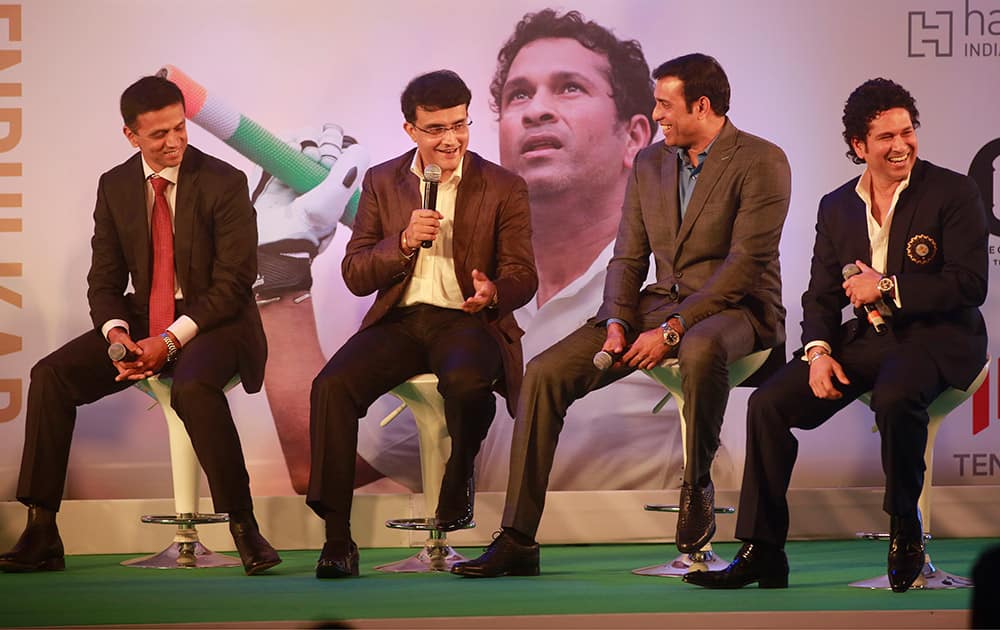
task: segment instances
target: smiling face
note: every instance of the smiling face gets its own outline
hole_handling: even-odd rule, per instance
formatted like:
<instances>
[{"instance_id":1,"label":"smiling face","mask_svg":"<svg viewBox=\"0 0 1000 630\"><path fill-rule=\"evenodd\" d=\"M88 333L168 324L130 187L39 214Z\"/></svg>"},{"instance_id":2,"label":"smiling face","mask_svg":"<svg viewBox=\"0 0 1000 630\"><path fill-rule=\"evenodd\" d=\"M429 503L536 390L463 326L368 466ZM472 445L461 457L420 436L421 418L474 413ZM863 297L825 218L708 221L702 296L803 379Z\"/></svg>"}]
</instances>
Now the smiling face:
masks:
<instances>
[{"instance_id":1,"label":"smiling face","mask_svg":"<svg viewBox=\"0 0 1000 630\"><path fill-rule=\"evenodd\" d=\"M666 145L683 149L689 149L697 143L702 133L699 120L704 117L699 115L704 108L703 100L695 102L690 110L685 102L684 84L678 77L666 76L657 80L654 91L655 104L652 117L661 128Z\"/></svg>"},{"instance_id":2,"label":"smiling face","mask_svg":"<svg viewBox=\"0 0 1000 630\"><path fill-rule=\"evenodd\" d=\"M856 155L865 162L875 181L882 184L904 181L909 175L917 157L917 136L908 111L904 108L893 108L880 113L869 123L867 135L864 140L854 138L851 143Z\"/></svg>"},{"instance_id":3,"label":"smiling face","mask_svg":"<svg viewBox=\"0 0 1000 630\"><path fill-rule=\"evenodd\" d=\"M417 105L414 123L404 122L404 129L417 145L421 172L428 164L437 164L442 170L441 182L447 181L458 167L467 149L469 140L469 127L463 125L468 119L468 107L464 104L453 107L431 111ZM441 128L450 128L441 135L429 133Z\"/></svg>"},{"instance_id":4,"label":"smiling face","mask_svg":"<svg viewBox=\"0 0 1000 630\"><path fill-rule=\"evenodd\" d=\"M589 186L620 177L621 171L631 165L631 158L626 158L628 139L627 126L619 121L609 77L610 69L606 57L586 48L572 38L547 38L529 42L517 54L511 65L499 102L499 136L501 164L525 178L532 195L558 194L570 188Z\"/></svg>"},{"instance_id":5,"label":"smiling face","mask_svg":"<svg viewBox=\"0 0 1000 630\"><path fill-rule=\"evenodd\" d=\"M168 167L180 165L187 143L187 138L184 108L180 102L160 109L140 114L136 117L133 129L125 125L123 132L132 145L140 150L147 164L156 172Z\"/></svg>"}]
</instances>

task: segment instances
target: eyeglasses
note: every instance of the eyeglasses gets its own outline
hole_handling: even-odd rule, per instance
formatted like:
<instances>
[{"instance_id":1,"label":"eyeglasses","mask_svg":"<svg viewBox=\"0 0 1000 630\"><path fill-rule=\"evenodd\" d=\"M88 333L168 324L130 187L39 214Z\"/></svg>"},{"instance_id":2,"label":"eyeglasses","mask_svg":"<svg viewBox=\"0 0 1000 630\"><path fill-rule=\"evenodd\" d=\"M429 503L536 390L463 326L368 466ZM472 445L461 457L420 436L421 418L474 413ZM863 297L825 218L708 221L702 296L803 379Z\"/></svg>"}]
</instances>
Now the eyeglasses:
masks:
<instances>
[{"instance_id":1,"label":"eyeglasses","mask_svg":"<svg viewBox=\"0 0 1000 630\"><path fill-rule=\"evenodd\" d=\"M450 131L458 135L462 134L467 132L473 121L470 119L448 126L433 126L425 129L413 124L414 128L432 137L437 138L442 137Z\"/></svg>"}]
</instances>

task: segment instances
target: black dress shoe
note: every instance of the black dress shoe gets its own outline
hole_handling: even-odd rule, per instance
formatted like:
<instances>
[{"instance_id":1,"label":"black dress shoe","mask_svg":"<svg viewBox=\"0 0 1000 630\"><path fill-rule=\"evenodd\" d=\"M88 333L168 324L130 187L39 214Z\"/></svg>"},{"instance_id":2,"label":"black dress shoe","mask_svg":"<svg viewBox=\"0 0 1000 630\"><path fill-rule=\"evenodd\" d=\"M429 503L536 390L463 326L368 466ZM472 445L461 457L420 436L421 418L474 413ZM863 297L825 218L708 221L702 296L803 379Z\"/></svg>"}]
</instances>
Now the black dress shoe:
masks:
<instances>
[{"instance_id":1,"label":"black dress shoe","mask_svg":"<svg viewBox=\"0 0 1000 630\"><path fill-rule=\"evenodd\" d=\"M890 523L890 545L888 555L888 566L887 573L891 588L894 592L901 593L909 589L923 569L925 558L925 552L922 525L918 514L908 517L891 516Z\"/></svg>"},{"instance_id":2,"label":"black dress shoe","mask_svg":"<svg viewBox=\"0 0 1000 630\"><path fill-rule=\"evenodd\" d=\"M714 571L693 571L682 576L685 582L711 589L737 589L757 581L759 588L787 588L789 570L786 555L782 549L762 546L756 543L746 542L742 546L735 558L725 569Z\"/></svg>"},{"instance_id":3,"label":"black dress shoe","mask_svg":"<svg viewBox=\"0 0 1000 630\"><path fill-rule=\"evenodd\" d=\"M246 574L255 575L263 572L281 563L281 559L276 551L260 533L255 519L252 514L248 516L236 516L230 513L230 530Z\"/></svg>"},{"instance_id":4,"label":"black dress shoe","mask_svg":"<svg viewBox=\"0 0 1000 630\"><path fill-rule=\"evenodd\" d=\"M55 521L55 511L35 506L29 506L27 526L11 550L0 555L0 571L12 573L44 571L57 571L65 569L64 548Z\"/></svg>"},{"instance_id":5,"label":"black dress shoe","mask_svg":"<svg viewBox=\"0 0 1000 630\"><path fill-rule=\"evenodd\" d=\"M691 485L686 482L682 484L680 496L680 511L677 524L676 539L676 546L683 553L692 553L699 550L710 541L716 531L716 524L714 510L714 485L710 480L705 486L701 487Z\"/></svg>"},{"instance_id":6,"label":"black dress shoe","mask_svg":"<svg viewBox=\"0 0 1000 630\"><path fill-rule=\"evenodd\" d=\"M473 480L469 479L460 492L460 496L445 496L444 492L439 499L437 513L435 517L435 528L439 531L453 531L466 528L471 524L473 519L474 487Z\"/></svg>"},{"instance_id":7,"label":"black dress shoe","mask_svg":"<svg viewBox=\"0 0 1000 630\"><path fill-rule=\"evenodd\" d=\"M359 552L355 542L351 541L348 545L341 543L325 543L317 562L315 574L318 579L340 578L359 575Z\"/></svg>"},{"instance_id":8,"label":"black dress shoe","mask_svg":"<svg viewBox=\"0 0 1000 630\"><path fill-rule=\"evenodd\" d=\"M515 576L537 576L539 572L539 545L535 543L525 545L518 543L507 531L501 531L481 556L472 560L457 563L452 566L451 573L467 577L496 577L508 575Z\"/></svg>"}]
</instances>

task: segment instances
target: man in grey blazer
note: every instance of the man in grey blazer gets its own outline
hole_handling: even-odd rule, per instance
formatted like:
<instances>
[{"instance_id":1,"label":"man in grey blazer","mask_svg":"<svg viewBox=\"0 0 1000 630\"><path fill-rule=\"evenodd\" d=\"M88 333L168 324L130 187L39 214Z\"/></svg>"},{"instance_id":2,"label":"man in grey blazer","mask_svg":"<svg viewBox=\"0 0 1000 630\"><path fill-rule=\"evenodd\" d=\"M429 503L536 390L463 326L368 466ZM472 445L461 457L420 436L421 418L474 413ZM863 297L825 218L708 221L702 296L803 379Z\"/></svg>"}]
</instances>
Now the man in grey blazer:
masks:
<instances>
[{"instance_id":1,"label":"man in grey blazer","mask_svg":"<svg viewBox=\"0 0 1000 630\"><path fill-rule=\"evenodd\" d=\"M704 54L691 54L668 61L656 69L653 118L663 129L664 143L645 148L637 157L625 196L614 256L609 264L603 302L595 318L529 362L519 400L502 532L479 558L455 565L452 572L467 576L536 575L539 571L539 550L534 538L542 513L549 472L567 409L574 401L639 369L650 369L672 355L680 359L688 440L676 544L682 552L695 551L714 535L714 492L710 475L728 395L727 364L758 349L773 347L784 341L778 245L790 198L790 168L781 148L737 129L727 118L730 90L726 74L716 60ZM614 364L604 372L596 368L592 358L601 350L616 356ZM643 289L652 255L656 265L656 281Z\"/></svg>"}]
</instances>

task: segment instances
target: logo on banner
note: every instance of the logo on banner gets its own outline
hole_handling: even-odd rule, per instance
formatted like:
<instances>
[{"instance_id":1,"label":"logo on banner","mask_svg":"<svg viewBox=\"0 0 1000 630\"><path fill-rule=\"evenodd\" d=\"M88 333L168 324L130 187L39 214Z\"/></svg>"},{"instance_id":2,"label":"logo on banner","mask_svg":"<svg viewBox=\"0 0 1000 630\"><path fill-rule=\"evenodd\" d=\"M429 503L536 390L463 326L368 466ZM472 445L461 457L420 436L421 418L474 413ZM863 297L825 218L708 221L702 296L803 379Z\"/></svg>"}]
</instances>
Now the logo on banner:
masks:
<instances>
[{"instance_id":1,"label":"logo on banner","mask_svg":"<svg viewBox=\"0 0 1000 630\"><path fill-rule=\"evenodd\" d=\"M1000 219L997 215L996 195L999 191L997 185L996 172L1000 167L1000 137L985 144L975 155L969 168L969 176L977 183L987 214L990 234L1000 237ZM973 436L989 427L991 420L991 390L997 390L997 398L1000 398L1000 359L996 359L996 363L983 384L973 397L973 417L972 430ZM990 257L994 266L1000 266L997 245L988 244ZM1000 420L1000 401L997 402L996 418Z\"/></svg>"},{"instance_id":2,"label":"logo on banner","mask_svg":"<svg viewBox=\"0 0 1000 630\"><path fill-rule=\"evenodd\" d=\"M913 58L962 56L970 58L981 57L1000 57L1000 8L989 8L991 3L984 0L964 0L964 11L943 10L911 11L907 12L907 56Z\"/></svg>"}]
</instances>

